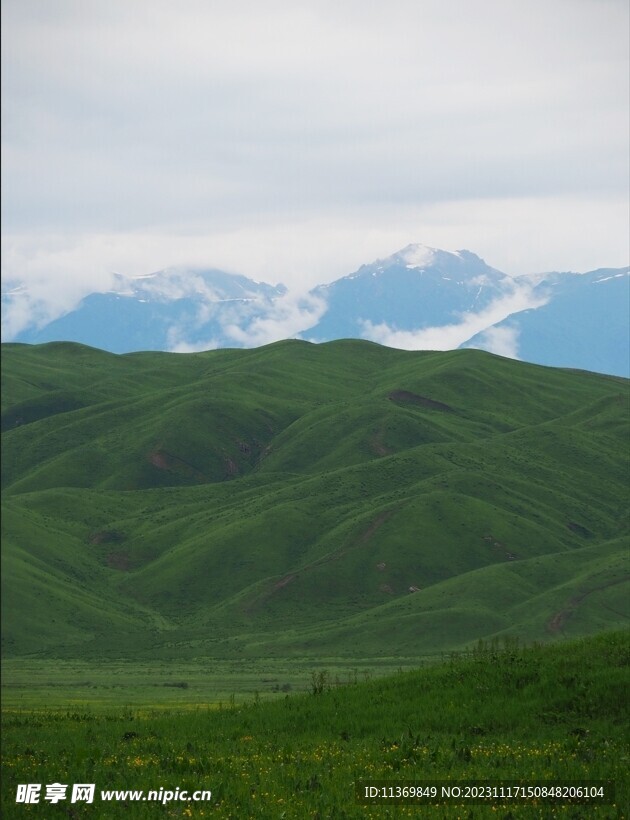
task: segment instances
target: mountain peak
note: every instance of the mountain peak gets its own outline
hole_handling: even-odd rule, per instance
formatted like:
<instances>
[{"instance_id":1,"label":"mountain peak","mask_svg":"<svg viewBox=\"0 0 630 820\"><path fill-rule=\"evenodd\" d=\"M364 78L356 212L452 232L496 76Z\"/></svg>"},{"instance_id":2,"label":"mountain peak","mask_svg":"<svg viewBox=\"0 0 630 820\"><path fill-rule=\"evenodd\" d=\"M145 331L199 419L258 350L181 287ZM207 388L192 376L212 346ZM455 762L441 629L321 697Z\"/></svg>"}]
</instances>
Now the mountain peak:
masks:
<instances>
[{"instance_id":1,"label":"mountain peak","mask_svg":"<svg viewBox=\"0 0 630 820\"><path fill-rule=\"evenodd\" d=\"M398 265L402 264L409 268L428 268L436 265L463 268L472 264L476 271L488 267L483 259L470 251L463 249L454 251L434 248L420 243L412 243L387 258L384 262Z\"/></svg>"},{"instance_id":2,"label":"mountain peak","mask_svg":"<svg viewBox=\"0 0 630 820\"><path fill-rule=\"evenodd\" d=\"M416 244L410 244L394 255L392 259L403 262L409 267L426 267L432 264L438 251L435 249L418 243Z\"/></svg>"},{"instance_id":3,"label":"mountain peak","mask_svg":"<svg viewBox=\"0 0 630 820\"><path fill-rule=\"evenodd\" d=\"M359 271L369 271L375 269L380 272L393 268L405 268L423 273L430 270L449 275L455 275L466 279L481 275L497 275L503 279L506 275L488 266L484 260L476 254L464 249L452 251L435 248L419 243L412 243L384 259L380 259L370 265L363 266Z\"/></svg>"}]
</instances>

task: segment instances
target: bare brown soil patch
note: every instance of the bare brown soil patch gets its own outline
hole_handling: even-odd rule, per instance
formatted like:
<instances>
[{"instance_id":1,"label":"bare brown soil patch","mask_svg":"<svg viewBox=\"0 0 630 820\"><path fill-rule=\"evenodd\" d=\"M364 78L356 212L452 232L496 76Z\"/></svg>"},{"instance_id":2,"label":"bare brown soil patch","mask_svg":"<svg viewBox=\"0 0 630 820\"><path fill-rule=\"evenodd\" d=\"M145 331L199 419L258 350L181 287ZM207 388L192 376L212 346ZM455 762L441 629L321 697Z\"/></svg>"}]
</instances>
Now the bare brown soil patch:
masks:
<instances>
[{"instance_id":1,"label":"bare brown soil patch","mask_svg":"<svg viewBox=\"0 0 630 820\"><path fill-rule=\"evenodd\" d=\"M568 529L584 538L593 538L593 533L585 527L575 522L569 522L567 525Z\"/></svg>"},{"instance_id":2,"label":"bare brown soil patch","mask_svg":"<svg viewBox=\"0 0 630 820\"><path fill-rule=\"evenodd\" d=\"M92 533L88 538L89 544L115 543L123 541L125 537L123 533L115 530L103 530Z\"/></svg>"},{"instance_id":3,"label":"bare brown soil patch","mask_svg":"<svg viewBox=\"0 0 630 820\"><path fill-rule=\"evenodd\" d=\"M370 445L372 450L377 456L381 457L393 454L393 450L385 446L382 440L382 433L377 433L379 434L374 435L370 441Z\"/></svg>"},{"instance_id":4,"label":"bare brown soil patch","mask_svg":"<svg viewBox=\"0 0 630 820\"><path fill-rule=\"evenodd\" d=\"M191 477L199 481L206 481L207 477L202 472L192 465L184 460L162 449L156 449L148 454L148 460L152 465L158 469L174 473Z\"/></svg>"},{"instance_id":5,"label":"bare brown soil patch","mask_svg":"<svg viewBox=\"0 0 630 820\"><path fill-rule=\"evenodd\" d=\"M296 572L285 576L279 581L274 585L273 591L276 591L286 586L293 581L297 576Z\"/></svg>"},{"instance_id":6,"label":"bare brown soil patch","mask_svg":"<svg viewBox=\"0 0 630 820\"><path fill-rule=\"evenodd\" d=\"M455 412L453 408L449 405L405 390L396 390L389 394L388 398L396 403L408 404L412 404L439 411L446 412Z\"/></svg>"},{"instance_id":7,"label":"bare brown soil patch","mask_svg":"<svg viewBox=\"0 0 630 820\"><path fill-rule=\"evenodd\" d=\"M131 560L129 555L127 552L120 551L116 552L111 552L106 555L106 564L109 568L121 571L129 571L131 568Z\"/></svg>"}]
</instances>

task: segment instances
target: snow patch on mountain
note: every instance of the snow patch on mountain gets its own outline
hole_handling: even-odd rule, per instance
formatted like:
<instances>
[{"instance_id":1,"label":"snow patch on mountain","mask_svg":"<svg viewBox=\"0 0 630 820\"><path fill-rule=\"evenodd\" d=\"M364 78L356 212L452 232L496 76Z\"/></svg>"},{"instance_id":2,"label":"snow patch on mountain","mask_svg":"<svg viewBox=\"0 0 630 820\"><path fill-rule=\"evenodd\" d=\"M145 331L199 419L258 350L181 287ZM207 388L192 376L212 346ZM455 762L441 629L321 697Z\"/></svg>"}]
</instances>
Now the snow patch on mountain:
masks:
<instances>
[{"instance_id":1,"label":"snow patch on mountain","mask_svg":"<svg viewBox=\"0 0 630 820\"><path fill-rule=\"evenodd\" d=\"M630 276L630 272L624 272L594 280L596 285L597 284L614 279L627 277Z\"/></svg>"},{"instance_id":2,"label":"snow patch on mountain","mask_svg":"<svg viewBox=\"0 0 630 820\"><path fill-rule=\"evenodd\" d=\"M411 244L402 250L397 256L408 268L425 268L431 265L435 257L436 250L420 244Z\"/></svg>"}]
</instances>

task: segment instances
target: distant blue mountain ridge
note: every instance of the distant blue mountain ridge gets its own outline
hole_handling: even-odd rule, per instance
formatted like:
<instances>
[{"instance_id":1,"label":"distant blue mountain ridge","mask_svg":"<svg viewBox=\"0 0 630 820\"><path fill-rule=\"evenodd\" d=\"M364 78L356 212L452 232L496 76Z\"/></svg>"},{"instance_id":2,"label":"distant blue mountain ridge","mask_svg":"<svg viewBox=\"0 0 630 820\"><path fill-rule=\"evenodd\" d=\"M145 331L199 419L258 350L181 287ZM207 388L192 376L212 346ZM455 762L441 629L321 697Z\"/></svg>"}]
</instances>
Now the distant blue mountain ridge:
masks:
<instances>
[{"instance_id":1,"label":"distant blue mountain ridge","mask_svg":"<svg viewBox=\"0 0 630 820\"><path fill-rule=\"evenodd\" d=\"M29 325L6 341L34 344L52 341L74 341L116 353L150 350L190 351L221 347L250 347L284 338L302 338L316 343L342 338L365 338L395 347L439 349L475 347L545 365L582 369L630 377L630 268L600 269L588 273L558 272L512 277L492 267L469 250L450 252L413 244L384 259L363 265L356 271L333 282L315 288L305 296L297 297L281 285L273 286L220 270L172 268L139 277L118 276L111 292L89 294L73 310L42 325ZM3 321L18 304L28 303L28 292L23 288L2 294Z\"/></svg>"},{"instance_id":2,"label":"distant blue mountain ridge","mask_svg":"<svg viewBox=\"0 0 630 820\"><path fill-rule=\"evenodd\" d=\"M586 274L554 273L535 287L534 291L550 295L548 302L537 308L515 313L496 325L497 329L506 328L514 329L517 333L519 359L545 365L567 367L630 377L630 287L629 269L600 269ZM464 346L478 347L482 334L471 338Z\"/></svg>"}]
</instances>

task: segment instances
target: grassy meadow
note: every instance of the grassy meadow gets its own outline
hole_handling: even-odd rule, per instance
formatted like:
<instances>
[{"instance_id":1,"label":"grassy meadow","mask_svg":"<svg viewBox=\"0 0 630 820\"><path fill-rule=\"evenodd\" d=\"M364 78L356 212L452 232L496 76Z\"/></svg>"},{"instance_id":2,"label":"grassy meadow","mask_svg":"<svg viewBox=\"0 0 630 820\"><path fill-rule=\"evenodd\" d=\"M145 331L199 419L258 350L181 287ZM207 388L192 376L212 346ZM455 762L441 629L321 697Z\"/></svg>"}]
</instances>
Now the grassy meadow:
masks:
<instances>
[{"instance_id":1,"label":"grassy meadow","mask_svg":"<svg viewBox=\"0 0 630 820\"><path fill-rule=\"evenodd\" d=\"M394 674L402 670L419 667L419 658L355 659L351 662L338 658L306 658L224 660L207 658L190 661L76 660L29 658L11 658L4 660L2 667L2 705L9 709L38 709L43 702L48 706L62 709L73 706L85 707L96 711L119 705L167 707L171 705L189 707L274 699L280 694L309 692L313 675L326 667L331 685L339 686ZM422 658L422 666L441 658Z\"/></svg>"},{"instance_id":2,"label":"grassy meadow","mask_svg":"<svg viewBox=\"0 0 630 820\"><path fill-rule=\"evenodd\" d=\"M312 669L306 693L277 695L268 703L257 697L240 702L130 706L68 704L65 708L6 708L3 712L3 817L91 817L341 818L384 817L486 818L624 818L628 811L627 675L630 644L627 631L550 646L486 645L420 669L399 671L387 677L338 682L330 669ZM485 805L439 800L430 805L361 805L354 800L356 781L399 782L520 781L524 783L598 781L614 784L614 799L604 805L501 801ZM15 805L17 783L96 783L97 796L93 804ZM211 790L208 802L102 802L100 789L160 790ZM192 687L183 694L194 698Z\"/></svg>"}]
</instances>

